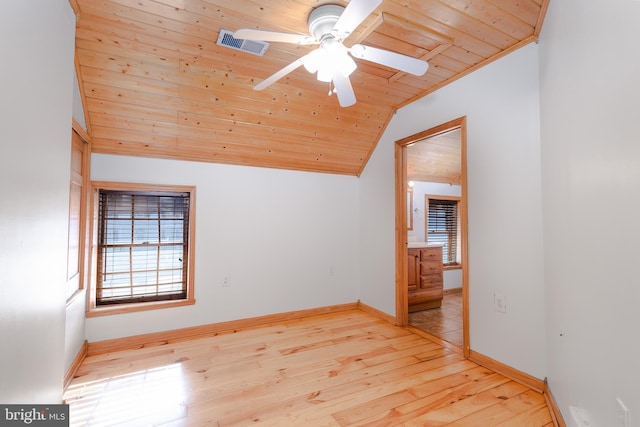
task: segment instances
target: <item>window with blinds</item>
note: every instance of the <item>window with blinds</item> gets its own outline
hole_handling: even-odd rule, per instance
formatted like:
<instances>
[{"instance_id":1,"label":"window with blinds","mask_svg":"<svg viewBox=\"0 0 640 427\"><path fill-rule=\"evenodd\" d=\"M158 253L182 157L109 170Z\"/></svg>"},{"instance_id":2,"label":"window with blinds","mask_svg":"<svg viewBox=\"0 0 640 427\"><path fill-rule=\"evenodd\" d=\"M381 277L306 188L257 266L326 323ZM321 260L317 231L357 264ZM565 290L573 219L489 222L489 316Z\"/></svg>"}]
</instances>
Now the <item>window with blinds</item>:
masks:
<instances>
[{"instance_id":1,"label":"window with blinds","mask_svg":"<svg viewBox=\"0 0 640 427\"><path fill-rule=\"evenodd\" d=\"M189 227L190 192L172 192L118 191L102 189L99 191L97 276L95 299L96 306L130 303L176 300L186 299L188 291Z\"/></svg>"},{"instance_id":2,"label":"window with blinds","mask_svg":"<svg viewBox=\"0 0 640 427\"><path fill-rule=\"evenodd\" d=\"M426 235L428 243L438 243L443 245L443 265L453 265L458 264L458 208L459 200L455 199L444 199L428 198L427 230Z\"/></svg>"}]
</instances>

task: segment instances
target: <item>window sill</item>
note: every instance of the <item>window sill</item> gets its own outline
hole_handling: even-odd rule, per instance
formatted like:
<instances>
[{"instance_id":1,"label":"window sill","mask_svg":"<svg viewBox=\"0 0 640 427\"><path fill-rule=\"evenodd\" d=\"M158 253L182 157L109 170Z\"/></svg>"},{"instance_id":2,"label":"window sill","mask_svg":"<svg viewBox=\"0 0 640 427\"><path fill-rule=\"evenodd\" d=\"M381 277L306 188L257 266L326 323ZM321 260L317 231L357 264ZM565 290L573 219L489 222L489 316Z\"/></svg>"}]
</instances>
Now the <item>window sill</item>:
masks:
<instances>
[{"instance_id":1,"label":"window sill","mask_svg":"<svg viewBox=\"0 0 640 427\"><path fill-rule=\"evenodd\" d=\"M121 304L105 306L93 307L89 309L86 314L87 318L92 317L96 317L110 315L121 314L160 309L191 305L195 305L195 299L178 300L160 301L140 303Z\"/></svg>"},{"instance_id":2,"label":"window sill","mask_svg":"<svg viewBox=\"0 0 640 427\"><path fill-rule=\"evenodd\" d=\"M462 269L462 265L460 264L457 264L453 265L449 265L443 266L443 270L445 271L452 270L458 270Z\"/></svg>"}]
</instances>

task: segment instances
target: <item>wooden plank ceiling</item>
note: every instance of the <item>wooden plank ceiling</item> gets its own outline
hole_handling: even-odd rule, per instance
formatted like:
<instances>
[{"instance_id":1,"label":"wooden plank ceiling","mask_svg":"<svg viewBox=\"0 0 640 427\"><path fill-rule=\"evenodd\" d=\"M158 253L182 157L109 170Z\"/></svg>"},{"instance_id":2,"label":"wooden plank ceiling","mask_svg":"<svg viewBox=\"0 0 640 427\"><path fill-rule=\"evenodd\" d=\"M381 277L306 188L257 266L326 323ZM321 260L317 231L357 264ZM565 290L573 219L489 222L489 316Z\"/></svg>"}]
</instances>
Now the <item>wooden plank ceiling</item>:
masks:
<instances>
[{"instance_id":1,"label":"wooden plank ceiling","mask_svg":"<svg viewBox=\"0 0 640 427\"><path fill-rule=\"evenodd\" d=\"M252 86L316 47L273 42L262 57L216 45L220 29L252 28L308 34L307 17L318 6L329 2L346 6L347 1L288 0L72 0L78 14L76 37L76 57L79 80L93 152L177 159L359 175L395 110L538 38L549 0L386 0L345 40L345 46L360 43L428 60L430 67L425 75L417 77L358 59L358 69L350 76L358 102L347 109L339 107L336 96L328 96L328 84L319 82L302 67L263 91L253 91Z\"/></svg>"},{"instance_id":2,"label":"wooden plank ceiling","mask_svg":"<svg viewBox=\"0 0 640 427\"><path fill-rule=\"evenodd\" d=\"M446 133L421 140L407 147L407 179L410 181L416 181L442 183L453 185L461 185L462 181L462 156L461 131L457 129Z\"/></svg>"}]
</instances>

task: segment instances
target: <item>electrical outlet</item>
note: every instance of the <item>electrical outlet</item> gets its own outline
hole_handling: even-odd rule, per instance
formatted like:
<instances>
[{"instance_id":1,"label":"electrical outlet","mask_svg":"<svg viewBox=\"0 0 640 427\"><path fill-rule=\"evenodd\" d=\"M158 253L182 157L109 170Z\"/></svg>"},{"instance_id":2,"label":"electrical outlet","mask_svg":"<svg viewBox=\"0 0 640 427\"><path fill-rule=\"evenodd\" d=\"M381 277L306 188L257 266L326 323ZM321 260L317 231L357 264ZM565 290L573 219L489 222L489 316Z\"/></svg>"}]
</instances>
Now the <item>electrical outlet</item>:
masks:
<instances>
[{"instance_id":1,"label":"electrical outlet","mask_svg":"<svg viewBox=\"0 0 640 427\"><path fill-rule=\"evenodd\" d=\"M222 287L230 287L231 285L230 280L230 276L226 275L222 277Z\"/></svg>"},{"instance_id":2,"label":"electrical outlet","mask_svg":"<svg viewBox=\"0 0 640 427\"><path fill-rule=\"evenodd\" d=\"M617 397L616 402L617 402L616 409L616 415L618 422L617 426L622 427L631 427L630 421L630 417L629 410L621 399Z\"/></svg>"},{"instance_id":3,"label":"electrical outlet","mask_svg":"<svg viewBox=\"0 0 640 427\"><path fill-rule=\"evenodd\" d=\"M502 313L506 313L506 297L503 295L496 293L494 293L494 311Z\"/></svg>"}]
</instances>

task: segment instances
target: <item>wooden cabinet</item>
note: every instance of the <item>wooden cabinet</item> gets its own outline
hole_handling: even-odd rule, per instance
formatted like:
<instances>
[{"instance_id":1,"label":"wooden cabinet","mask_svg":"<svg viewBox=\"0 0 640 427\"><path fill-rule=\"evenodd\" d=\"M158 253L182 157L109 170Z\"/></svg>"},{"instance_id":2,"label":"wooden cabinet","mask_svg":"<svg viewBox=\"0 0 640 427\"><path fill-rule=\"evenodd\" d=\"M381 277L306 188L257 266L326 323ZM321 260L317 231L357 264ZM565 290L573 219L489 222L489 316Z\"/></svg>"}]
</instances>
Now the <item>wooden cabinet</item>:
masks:
<instances>
[{"instance_id":1,"label":"wooden cabinet","mask_svg":"<svg viewBox=\"0 0 640 427\"><path fill-rule=\"evenodd\" d=\"M408 249L408 300L410 312L439 307L441 306L443 293L442 247L436 246L434 247L412 248Z\"/></svg>"}]
</instances>

